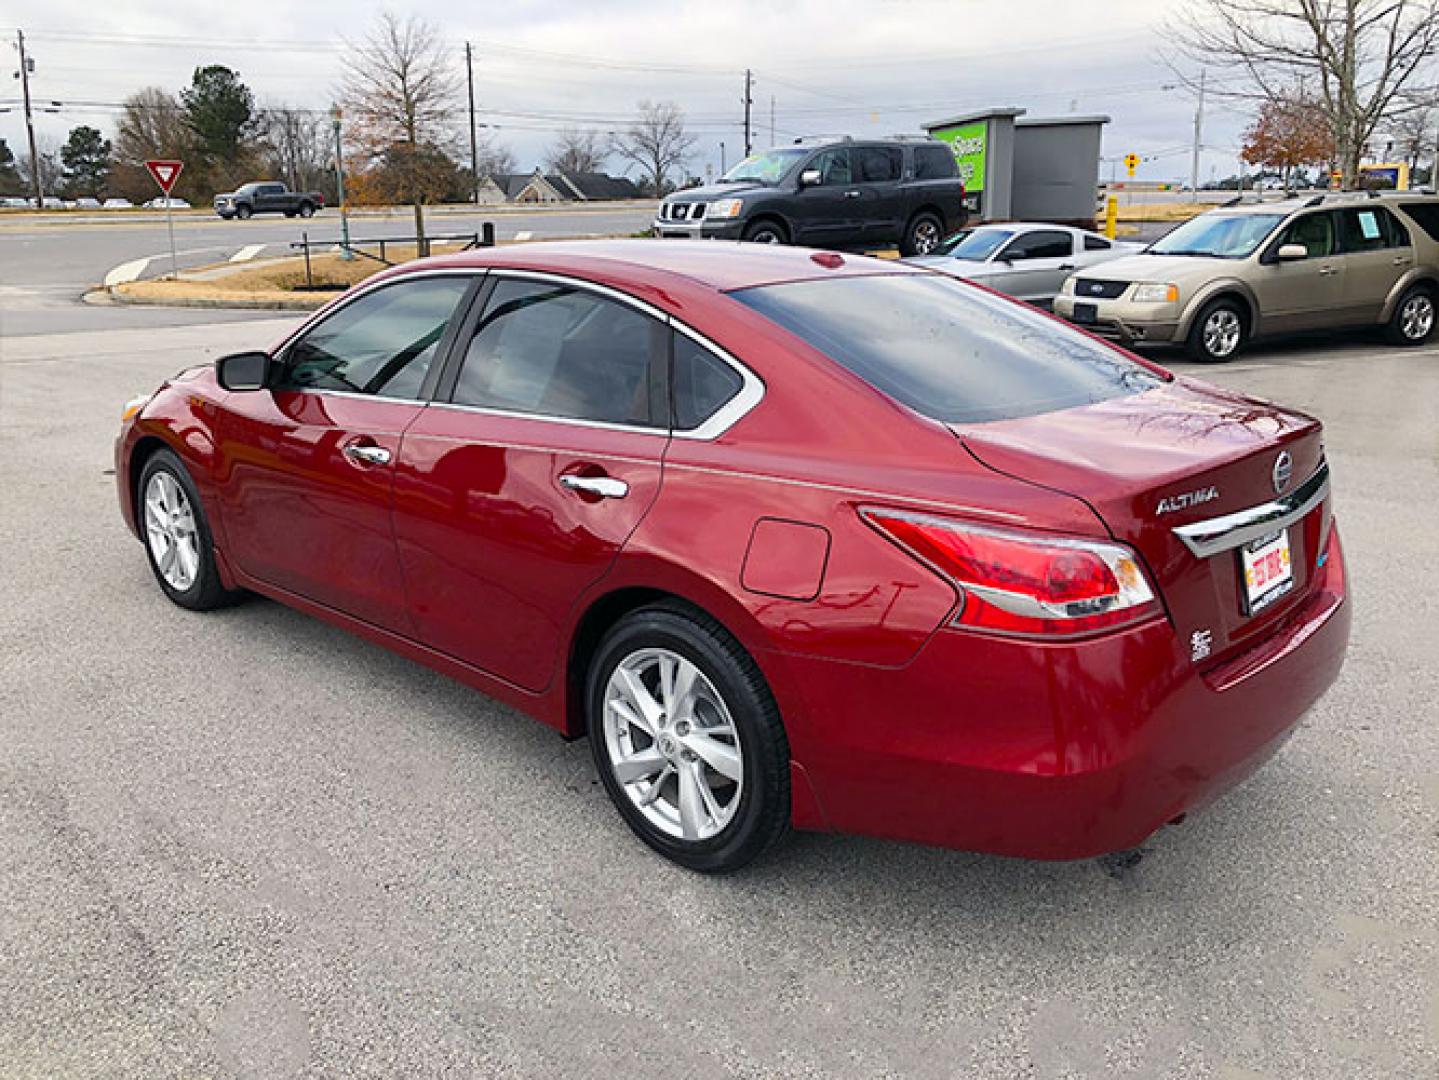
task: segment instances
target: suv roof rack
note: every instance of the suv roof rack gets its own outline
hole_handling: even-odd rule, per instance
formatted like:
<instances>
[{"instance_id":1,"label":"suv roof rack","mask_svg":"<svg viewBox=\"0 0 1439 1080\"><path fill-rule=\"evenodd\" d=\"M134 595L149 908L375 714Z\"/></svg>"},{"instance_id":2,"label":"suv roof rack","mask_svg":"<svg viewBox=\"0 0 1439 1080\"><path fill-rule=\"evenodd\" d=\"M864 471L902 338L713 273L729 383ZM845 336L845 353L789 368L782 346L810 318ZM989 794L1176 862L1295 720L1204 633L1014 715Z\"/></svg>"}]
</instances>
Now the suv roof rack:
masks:
<instances>
[{"instance_id":1,"label":"suv roof rack","mask_svg":"<svg viewBox=\"0 0 1439 1080\"><path fill-rule=\"evenodd\" d=\"M815 134L796 137L793 141L794 146L814 142L853 142L853 137L847 134Z\"/></svg>"}]
</instances>

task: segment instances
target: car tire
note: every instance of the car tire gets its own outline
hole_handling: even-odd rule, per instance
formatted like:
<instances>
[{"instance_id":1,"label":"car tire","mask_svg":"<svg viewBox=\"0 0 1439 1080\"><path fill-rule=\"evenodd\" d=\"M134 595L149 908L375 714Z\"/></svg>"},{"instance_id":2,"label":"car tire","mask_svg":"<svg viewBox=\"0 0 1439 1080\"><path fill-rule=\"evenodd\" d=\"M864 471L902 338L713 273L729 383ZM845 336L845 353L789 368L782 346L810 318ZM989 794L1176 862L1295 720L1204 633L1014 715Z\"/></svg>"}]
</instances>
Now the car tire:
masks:
<instances>
[{"instance_id":1,"label":"car tire","mask_svg":"<svg viewBox=\"0 0 1439 1080\"><path fill-rule=\"evenodd\" d=\"M1415 285L1408 289L1400 298L1386 327L1386 337L1390 344L1401 346L1416 346L1423 345L1432 338L1439 318L1439 305L1434 287L1426 285Z\"/></svg>"},{"instance_id":2,"label":"car tire","mask_svg":"<svg viewBox=\"0 0 1439 1080\"><path fill-rule=\"evenodd\" d=\"M204 611L232 604L243 595L242 591L225 589L215 562L213 539L195 484L178 456L166 448L154 452L145 462L135 492L136 519L152 571L164 594L174 603L189 610Z\"/></svg>"},{"instance_id":3,"label":"car tire","mask_svg":"<svg viewBox=\"0 0 1439 1080\"><path fill-rule=\"evenodd\" d=\"M943 225L938 216L926 210L915 215L906 227L900 246L901 255L909 257L926 255L933 251L944 239Z\"/></svg>"},{"instance_id":4,"label":"car tire","mask_svg":"<svg viewBox=\"0 0 1439 1080\"><path fill-rule=\"evenodd\" d=\"M1186 343L1187 354L1194 360L1209 363L1222 363L1233 359L1242 349L1247 339L1247 315L1238 302L1224 297L1205 305L1193 322Z\"/></svg>"},{"instance_id":5,"label":"car tire","mask_svg":"<svg viewBox=\"0 0 1439 1080\"><path fill-rule=\"evenodd\" d=\"M315 209L313 205L307 202L301 204L298 210L300 217L308 219L314 215Z\"/></svg>"},{"instance_id":6,"label":"car tire","mask_svg":"<svg viewBox=\"0 0 1439 1080\"><path fill-rule=\"evenodd\" d=\"M235 216L241 220L249 219L252 215L252 211L250 207L242 205L236 209Z\"/></svg>"},{"instance_id":7,"label":"car tire","mask_svg":"<svg viewBox=\"0 0 1439 1080\"><path fill-rule=\"evenodd\" d=\"M596 768L609 796L632 831L659 854L688 868L708 874L741 868L780 841L788 832L790 821L789 747L777 706L758 667L736 640L716 621L684 604L662 603L631 612L604 636L589 666L585 696L588 730Z\"/></svg>"},{"instance_id":8,"label":"car tire","mask_svg":"<svg viewBox=\"0 0 1439 1080\"><path fill-rule=\"evenodd\" d=\"M763 218L748 224L743 231L742 238L745 242L783 245L789 243L789 234L783 225L773 219Z\"/></svg>"}]
</instances>

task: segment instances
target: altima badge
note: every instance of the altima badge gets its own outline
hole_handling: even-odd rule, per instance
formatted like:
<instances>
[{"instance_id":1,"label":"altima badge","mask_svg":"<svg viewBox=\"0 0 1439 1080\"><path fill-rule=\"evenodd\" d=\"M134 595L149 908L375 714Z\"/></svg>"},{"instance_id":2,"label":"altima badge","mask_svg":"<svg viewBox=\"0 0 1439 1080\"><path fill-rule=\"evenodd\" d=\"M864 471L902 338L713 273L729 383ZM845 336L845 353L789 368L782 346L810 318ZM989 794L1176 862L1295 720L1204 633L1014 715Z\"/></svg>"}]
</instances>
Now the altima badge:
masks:
<instances>
[{"instance_id":1,"label":"altima badge","mask_svg":"<svg viewBox=\"0 0 1439 1080\"><path fill-rule=\"evenodd\" d=\"M1162 515L1197 506L1219 498L1219 490L1214 486L1163 498L1157 504L1156 515Z\"/></svg>"}]
</instances>

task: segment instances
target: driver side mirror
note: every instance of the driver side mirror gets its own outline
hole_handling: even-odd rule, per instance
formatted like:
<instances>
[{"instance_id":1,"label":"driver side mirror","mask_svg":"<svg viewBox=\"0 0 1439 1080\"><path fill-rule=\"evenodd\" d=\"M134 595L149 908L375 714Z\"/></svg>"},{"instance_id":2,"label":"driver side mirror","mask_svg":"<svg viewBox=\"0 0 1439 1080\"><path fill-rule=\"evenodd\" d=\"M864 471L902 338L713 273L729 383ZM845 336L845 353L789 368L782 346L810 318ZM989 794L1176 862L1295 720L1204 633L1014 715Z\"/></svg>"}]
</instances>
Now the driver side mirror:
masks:
<instances>
[{"instance_id":1,"label":"driver side mirror","mask_svg":"<svg viewBox=\"0 0 1439 1080\"><path fill-rule=\"evenodd\" d=\"M229 391L255 391L264 389L271 385L274 362L268 353L257 351L248 351L228 355L220 358L215 362L217 380L222 388Z\"/></svg>"},{"instance_id":2,"label":"driver side mirror","mask_svg":"<svg viewBox=\"0 0 1439 1080\"><path fill-rule=\"evenodd\" d=\"M800 175L799 181L801 188L812 186L818 186L822 184L822 175L819 169L806 169Z\"/></svg>"},{"instance_id":3,"label":"driver side mirror","mask_svg":"<svg viewBox=\"0 0 1439 1080\"><path fill-rule=\"evenodd\" d=\"M1276 253L1279 260L1284 261L1296 261L1308 258L1308 250L1305 245L1293 243L1280 245Z\"/></svg>"}]
</instances>

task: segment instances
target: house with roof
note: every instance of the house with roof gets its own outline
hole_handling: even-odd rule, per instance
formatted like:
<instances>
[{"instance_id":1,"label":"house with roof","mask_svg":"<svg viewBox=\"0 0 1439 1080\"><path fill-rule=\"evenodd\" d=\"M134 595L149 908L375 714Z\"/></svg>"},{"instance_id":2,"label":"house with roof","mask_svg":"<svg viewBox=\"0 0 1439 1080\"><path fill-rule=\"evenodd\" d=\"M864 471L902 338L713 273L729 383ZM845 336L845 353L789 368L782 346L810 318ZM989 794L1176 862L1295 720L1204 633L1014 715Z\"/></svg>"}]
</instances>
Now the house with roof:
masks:
<instances>
[{"instance_id":1,"label":"house with roof","mask_svg":"<svg viewBox=\"0 0 1439 1080\"><path fill-rule=\"evenodd\" d=\"M484 178L480 183L481 201L537 203L583 202L641 198L641 192L630 178L594 172L587 173L545 172L537 167L532 174L498 174Z\"/></svg>"}]
</instances>

